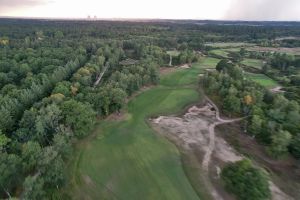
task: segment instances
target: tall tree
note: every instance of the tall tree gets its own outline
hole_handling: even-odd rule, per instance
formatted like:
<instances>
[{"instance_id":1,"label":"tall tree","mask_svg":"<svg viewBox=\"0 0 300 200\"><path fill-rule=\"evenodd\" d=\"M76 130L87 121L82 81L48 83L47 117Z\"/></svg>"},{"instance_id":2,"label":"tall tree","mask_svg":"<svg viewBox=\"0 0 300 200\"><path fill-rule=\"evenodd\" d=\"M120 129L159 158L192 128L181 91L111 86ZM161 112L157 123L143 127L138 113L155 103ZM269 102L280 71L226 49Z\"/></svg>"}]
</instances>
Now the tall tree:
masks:
<instances>
[{"instance_id":1,"label":"tall tree","mask_svg":"<svg viewBox=\"0 0 300 200\"><path fill-rule=\"evenodd\" d=\"M279 131L274 133L271 137L272 141L271 140L271 145L268 149L269 153L276 158L281 157L279 156L285 155L288 151L288 147L291 141L292 136L291 135L288 131L279 130L281 131Z\"/></svg>"},{"instance_id":2,"label":"tall tree","mask_svg":"<svg viewBox=\"0 0 300 200\"><path fill-rule=\"evenodd\" d=\"M24 190L22 195L22 199L27 200L37 200L44 199L46 194L44 191L44 182L43 178L42 178L37 175L33 176L27 176L24 182L23 185Z\"/></svg>"},{"instance_id":3,"label":"tall tree","mask_svg":"<svg viewBox=\"0 0 300 200\"><path fill-rule=\"evenodd\" d=\"M10 198L10 193L13 188L17 186L20 181L21 167L21 160L17 155L13 154L1 153L0 151L0 191L6 193Z\"/></svg>"},{"instance_id":4,"label":"tall tree","mask_svg":"<svg viewBox=\"0 0 300 200\"><path fill-rule=\"evenodd\" d=\"M41 149L40 145L36 142L28 141L30 142L25 143L22 148L22 163L24 172L29 173L34 171L37 165L37 164L42 152Z\"/></svg>"},{"instance_id":5,"label":"tall tree","mask_svg":"<svg viewBox=\"0 0 300 200\"><path fill-rule=\"evenodd\" d=\"M65 124L71 128L74 132L76 137L81 137L86 136L93 127L93 126L95 122L96 113L95 112L92 108L90 104L85 104L74 100L70 100L64 102L61 107L64 118Z\"/></svg>"}]
</instances>

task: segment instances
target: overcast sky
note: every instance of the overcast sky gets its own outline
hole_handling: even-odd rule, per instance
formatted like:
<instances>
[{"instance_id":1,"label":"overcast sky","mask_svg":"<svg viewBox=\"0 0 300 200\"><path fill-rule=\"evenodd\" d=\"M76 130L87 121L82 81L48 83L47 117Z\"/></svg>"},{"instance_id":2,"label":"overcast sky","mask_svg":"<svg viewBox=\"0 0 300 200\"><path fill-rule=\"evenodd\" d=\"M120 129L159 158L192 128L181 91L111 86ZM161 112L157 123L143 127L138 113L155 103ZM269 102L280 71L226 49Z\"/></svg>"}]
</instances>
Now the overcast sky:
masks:
<instances>
[{"instance_id":1,"label":"overcast sky","mask_svg":"<svg viewBox=\"0 0 300 200\"><path fill-rule=\"evenodd\" d=\"M175 19L219 19L242 20L295 20L300 21L300 0L0 0L0 16L13 16L36 17L74 18L86 18L88 15L100 18L152 18Z\"/></svg>"}]
</instances>

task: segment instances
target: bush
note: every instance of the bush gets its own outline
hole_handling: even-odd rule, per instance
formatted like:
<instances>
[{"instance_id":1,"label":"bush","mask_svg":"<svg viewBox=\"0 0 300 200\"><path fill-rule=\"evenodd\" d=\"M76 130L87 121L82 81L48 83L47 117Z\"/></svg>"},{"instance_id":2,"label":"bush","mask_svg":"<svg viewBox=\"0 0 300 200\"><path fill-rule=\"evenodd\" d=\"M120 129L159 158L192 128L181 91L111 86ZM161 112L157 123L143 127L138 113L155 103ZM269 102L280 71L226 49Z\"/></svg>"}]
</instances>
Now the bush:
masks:
<instances>
[{"instance_id":1,"label":"bush","mask_svg":"<svg viewBox=\"0 0 300 200\"><path fill-rule=\"evenodd\" d=\"M269 187L267 174L263 171L252 166L251 160L244 160L229 164L222 169L221 177L225 184L225 188L230 192L236 195L237 199L246 200L263 200L270 199L271 195Z\"/></svg>"}]
</instances>

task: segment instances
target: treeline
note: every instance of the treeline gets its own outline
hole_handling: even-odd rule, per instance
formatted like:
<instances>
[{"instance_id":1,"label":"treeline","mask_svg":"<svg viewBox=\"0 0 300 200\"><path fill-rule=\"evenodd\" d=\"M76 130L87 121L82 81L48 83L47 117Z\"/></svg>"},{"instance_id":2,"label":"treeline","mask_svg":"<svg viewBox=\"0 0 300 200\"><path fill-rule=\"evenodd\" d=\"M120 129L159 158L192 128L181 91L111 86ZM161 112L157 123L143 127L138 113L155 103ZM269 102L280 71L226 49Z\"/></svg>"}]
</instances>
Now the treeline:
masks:
<instances>
[{"instance_id":1,"label":"treeline","mask_svg":"<svg viewBox=\"0 0 300 200\"><path fill-rule=\"evenodd\" d=\"M191 50L187 48L183 49L185 50L181 50L178 56L173 58L172 63L173 61L173 65L175 65L186 64L186 63L190 64L194 62L197 62L199 58L199 56L196 52Z\"/></svg>"},{"instance_id":2,"label":"treeline","mask_svg":"<svg viewBox=\"0 0 300 200\"><path fill-rule=\"evenodd\" d=\"M235 22L199 21L159 21L138 22L110 21L75 21L43 20L9 19L0 19L0 46L5 46L8 42L12 45L19 44L18 40L29 39L32 44L37 44L44 38L42 36L47 37L52 44L61 45L57 39L64 37L70 39L69 43L72 43L72 40L79 40L85 38L95 38L104 40L111 39L120 40L137 39L141 39L163 48L177 48L179 44L187 43L189 47L198 50L204 49L204 42L230 42L247 41L257 43L264 41L271 41L278 37L295 36L300 35L299 23L288 23L292 25L286 26L287 22L283 23L275 23L271 25L267 23L256 24L252 22L239 24Z\"/></svg>"},{"instance_id":3,"label":"treeline","mask_svg":"<svg viewBox=\"0 0 300 200\"><path fill-rule=\"evenodd\" d=\"M246 78L241 68L233 64L229 61L223 60L217 66L217 71L206 73L203 79L203 85L206 91L210 95L215 95L223 99L222 104L222 109L229 114L236 114L248 116L246 125L246 129L248 133L256 138L260 142L267 146L267 151L273 156L277 158L282 156L289 152L295 157L299 159L300 155L300 106L296 101L287 99L281 94L275 94L254 82Z\"/></svg>"},{"instance_id":4,"label":"treeline","mask_svg":"<svg viewBox=\"0 0 300 200\"><path fill-rule=\"evenodd\" d=\"M68 78L76 69L80 67L80 64L78 60L69 62L65 67L58 67L54 70L53 74L46 76L48 75L41 76L40 80L36 82L33 82L29 88L21 89L16 89L10 88L9 94L1 96L0 101L1 102L0 115L6 117L0 119L0 129L4 132L2 133L7 133L13 130L16 123L24 111L34 103L48 94L57 82L61 81Z\"/></svg>"},{"instance_id":5,"label":"treeline","mask_svg":"<svg viewBox=\"0 0 300 200\"><path fill-rule=\"evenodd\" d=\"M262 71L263 73L277 81L283 86L284 86L283 90L285 91L284 96L290 100L294 100L300 103L300 74L299 76L300 68L300 57L298 56L291 55L282 53L272 53L274 54L270 54L265 58L268 62L263 66Z\"/></svg>"},{"instance_id":6,"label":"treeline","mask_svg":"<svg viewBox=\"0 0 300 200\"><path fill-rule=\"evenodd\" d=\"M1 19L0 24L0 181L0 198L19 197L23 199L64 199L58 191L66 182L64 163L72 154L72 143L78 139L86 136L90 133L97 118L101 119L111 113L120 111L126 102L126 98L144 86L159 83L159 66L169 64L169 56L166 51L172 49L180 50L179 56L173 59L175 64L191 63L197 60L199 51L206 52L205 42L248 41L256 42L262 38L267 38L271 31L276 36L299 33L300 28L279 26L269 27L233 26L221 26L215 23L202 25L191 21L176 23L168 21L149 22L69 21ZM288 106L279 111L283 116L279 119L272 119L269 112L277 107L268 106L263 89L254 84L241 79L242 73L238 68L230 66L220 70L225 72L209 75L208 79L213 78L208 90L215 94L221 87L222 95L227 98L223 107L229 112L254 113L255 106L262 110L260 117L263 121L259 126L262 130L256 133L257 137L270 144L277 144L271 133L272 127L276 132L285 131L287 137L299 138L293 130L296 126L287 127L288 120L294 119L292 124L298 122L296 117L298 113L289 113ZM288 140L289 151L296 155L299 151L297 142L293 144ZM284 98L269 94L271 103ZM249 132L250 126L255 122L249 121ZM249 86L256 88L248 91ZM224 80L225 86L219 83ZM238 60L240 56L233 56ZM294 111L299 108L296 105ZM269 131L266 135L265 129Z\"/></svg>"},{"instance_id":7,"label":"treeline","mask_svg":"<svg viewBox=\"0 0 300 200\"><path fill-rule=\"evenodd\" d=\"M300 104L300 74L299 76L300 68L300 57L296 55L288 54L287 53L269 52L249 51L243 48L241 48L240 52L235 52L236 56L230 54L232 61L239 62L242 58L261 59L264 63L261 70L259 69L255 69L251 68L250 70L253 70L254 73L263 73L274 80L278 82L282 87L282 91L284 91L284 95L287 99L296 101Z\"/></svg>"},{"instance_id":8,"label":"treeline","mask_svg":"<svg viewBox=\"0 0 300 200\"><path fill-rule=\"evenodd\" d=\"M151 46L145 46L139 58L139 62L132 65L122 66L118 63L127 56L122 48L122 43L110 42L99 45L99 48L92 51L88 61L81 66L79 61L69 63L64 67L58 67L49 77L45 75L45 81L28 89L22 89L14 98L2 97L17 104L3 104L2 109L10 111L1 117L0 150L0 175L1 197L8 197L16 195L24 199L59 198L59 190L66 182L64 163L72 154L72 140L81 138L89 134L97 118L106 116L113 112L119 112L124 105L127 97L145 85L156 84L159 80L158 66L162 62L160 53L154 51L162 52L159 47ZM94 84L105 69L105 75L98 86ZM14 115L13 111L19 114Z\"/></svg>"}]
</instances>

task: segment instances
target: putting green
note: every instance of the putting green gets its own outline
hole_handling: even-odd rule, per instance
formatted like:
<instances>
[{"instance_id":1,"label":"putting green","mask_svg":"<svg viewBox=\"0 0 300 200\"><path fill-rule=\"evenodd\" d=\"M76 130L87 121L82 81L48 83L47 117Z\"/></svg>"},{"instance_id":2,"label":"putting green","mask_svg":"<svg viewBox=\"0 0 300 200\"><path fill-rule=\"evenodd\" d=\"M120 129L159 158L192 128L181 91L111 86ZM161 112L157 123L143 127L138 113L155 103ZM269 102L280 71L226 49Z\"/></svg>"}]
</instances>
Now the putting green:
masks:
<instances>
[{"instance_id":1,"label":"putting green","mask_svg":"<svg viewBox=\"0 0 300 200\"><path fill-rule=\"evenodd\" d=\"M107 120L100 122L95 131L95 136L82 142L76 149L76 153L72 163L72 171L71 180L72 186L68 193L71 194L72 199L128 199L132 200L149 199L168 199L172 200L181 199L200 199L194 190L184 172L178 151L175 146L165 139L154 132L147 123L147 118L154 115L174 113L179 112L185 106L197 101L201 98L196 90L198 79L198 75L202 69L202 63L213 61L205 61L195 64L189 69L180 69L171 74L166 75L162 77L161 84L140 94L129 102L128 107L128 116L122 121L109 121Z\"/></svg>"},{"instance_id":2,"label":"putting green","mask_svg":"<svg viewBox=\"0 0 300 200\"><path fill-rule=\"evenodd\" d=\"M246 76L247 77L252 80L263 86L267 88L274 88L280 85L277 82L263 74L259 74L249 73L247 71Z\"/></svg>"}]
</instances>

